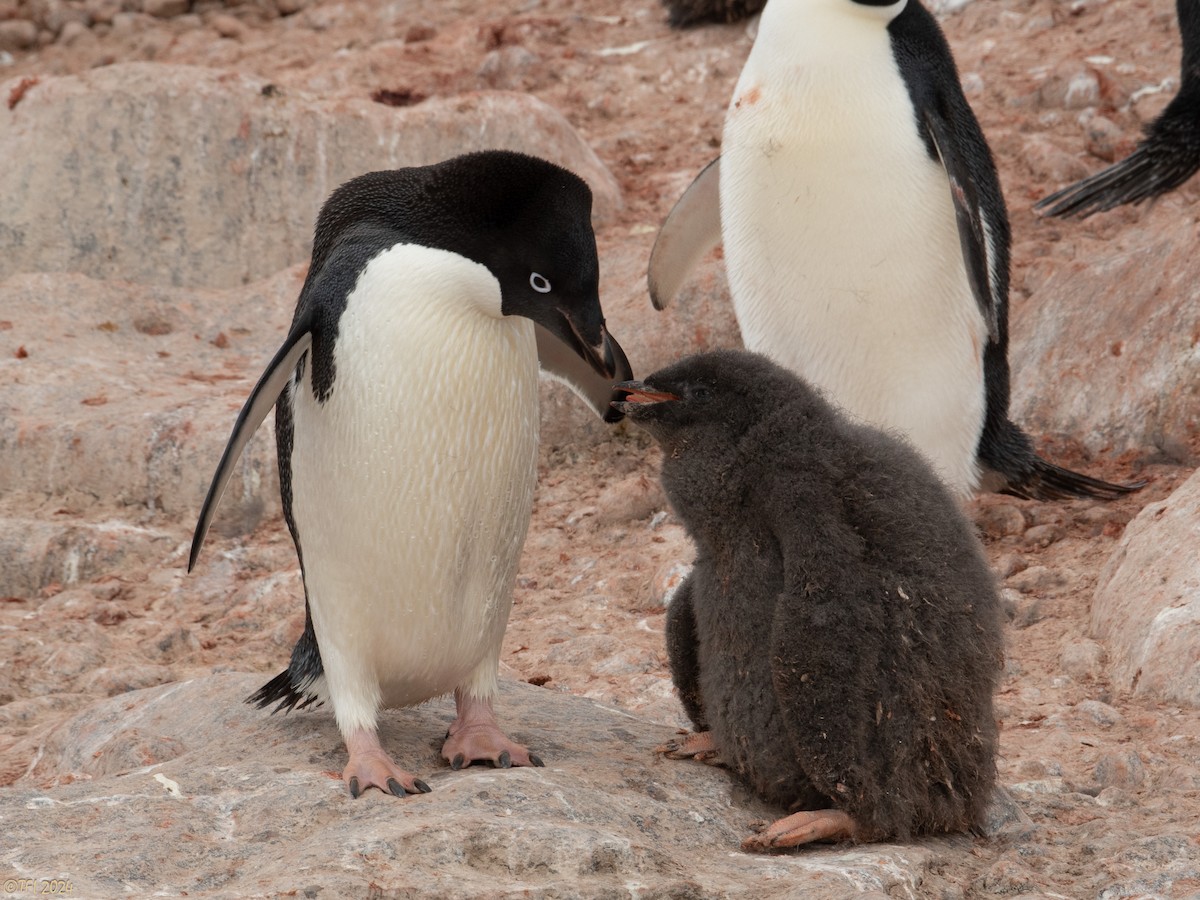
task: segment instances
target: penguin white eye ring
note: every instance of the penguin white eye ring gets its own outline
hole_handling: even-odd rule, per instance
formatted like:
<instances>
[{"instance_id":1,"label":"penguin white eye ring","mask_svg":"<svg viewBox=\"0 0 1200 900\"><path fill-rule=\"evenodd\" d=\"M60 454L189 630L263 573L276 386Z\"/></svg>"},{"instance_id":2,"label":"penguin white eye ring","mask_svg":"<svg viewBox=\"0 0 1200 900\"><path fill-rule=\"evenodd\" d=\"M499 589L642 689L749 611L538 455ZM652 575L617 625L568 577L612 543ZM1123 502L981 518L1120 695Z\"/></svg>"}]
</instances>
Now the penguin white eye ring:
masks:
<instances>
[{"instance_id":1,"label":"penguin white eye ring","mask_svg":"<svg viewBox=\"0 0 1200 900\"><path fill-rule=\"evenodd\" d=\"M544 276L536 272L532 272L529 281L533 290L539 293L549 293L551 290L551 285L548 279Z\"/></svg>"}]
</instances>

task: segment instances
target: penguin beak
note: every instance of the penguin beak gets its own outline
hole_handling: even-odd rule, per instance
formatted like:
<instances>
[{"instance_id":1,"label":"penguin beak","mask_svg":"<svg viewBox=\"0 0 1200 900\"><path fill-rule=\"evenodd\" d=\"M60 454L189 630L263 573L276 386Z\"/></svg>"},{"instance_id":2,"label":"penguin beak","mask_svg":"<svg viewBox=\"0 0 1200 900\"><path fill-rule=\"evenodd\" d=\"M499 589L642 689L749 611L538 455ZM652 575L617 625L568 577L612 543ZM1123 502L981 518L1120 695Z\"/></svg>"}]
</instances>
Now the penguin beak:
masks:
<instances>
[{"instance_id":1,"label":"penguin beak","mask_svg":"<svg viewBox=\"0 0 1200 900\"><path fill-rule=\"evenodd\" d=\"M614 385L614 399L611 405L622 413L632 413L636 407L671 401L676 401L680 399L677 395L664 391L659 391L646 386L643 382L629 380Z\"/></svg>"}]
</instances>

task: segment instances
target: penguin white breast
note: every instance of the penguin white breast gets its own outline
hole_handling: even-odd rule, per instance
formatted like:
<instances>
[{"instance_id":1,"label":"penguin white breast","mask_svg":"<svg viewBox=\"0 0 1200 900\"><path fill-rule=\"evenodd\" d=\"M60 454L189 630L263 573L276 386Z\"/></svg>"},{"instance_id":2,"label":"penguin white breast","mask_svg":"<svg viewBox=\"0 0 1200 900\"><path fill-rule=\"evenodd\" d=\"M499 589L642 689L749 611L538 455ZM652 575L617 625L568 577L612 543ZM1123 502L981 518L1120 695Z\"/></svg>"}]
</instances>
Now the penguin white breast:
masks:
<instances>
[{"instance_id":1,"label":"penguin white breast","mask_svg":"<svg viewBox=\"0 0 1200 900\"><path fill-rule=\"evenodd\" d=\"M339 724L352 727L373 720L376 705L408 705L451 690L490 655L497 658L511 603L511 586L529 522L535 478L538 431L537 362L533 324L525 318L500 316L500 285L486 267L447 251L402 243L375 257L358 279L340 319L334 352L335 373L332 391L323 404L312 398L311 363L294 391L293 505L315 631Z\"/></svg>"},{"instance_id":2,"label":"penguin white breast","mask_svg":"<svg viewBox=\"0 0 1200 900\"><path fill-rule=\"evenodd\" d=\"M907 88L896 62L881 11L844 0L774 0L764 11L755 45L742 72L727 114L721 164L721 216L731 293L745 343L804 376L850 413L868 422L904 433L955 489L968 495L978 480L976 450L984 413L982 355L987 329L967 279L947 175L920 138Z\"/></svg>"}]
</instances>

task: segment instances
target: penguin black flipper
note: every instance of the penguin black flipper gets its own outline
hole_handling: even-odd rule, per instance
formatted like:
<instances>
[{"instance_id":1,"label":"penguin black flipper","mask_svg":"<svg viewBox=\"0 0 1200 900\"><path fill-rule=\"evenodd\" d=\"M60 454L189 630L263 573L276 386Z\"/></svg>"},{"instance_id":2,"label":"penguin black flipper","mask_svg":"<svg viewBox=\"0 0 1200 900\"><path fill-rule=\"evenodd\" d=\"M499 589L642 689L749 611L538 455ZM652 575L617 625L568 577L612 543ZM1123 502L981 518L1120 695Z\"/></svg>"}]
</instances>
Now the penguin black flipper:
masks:
<instances>
[{"instance_id":1,"label":"penguin black flipper","mask_svg":"<svg viewBox=\"0 0 1200 900\"><path fill-rule=\"evenodd\" d=\"M931 158L939 161L946 173L955 211L967 278L989 331L983 355L986 391L985 418L977 449L978 461L1001 480L994 490L1028 499L1053 500L1077 497L1112 499L1145 486L1144 482L1128 485L1114 484L1063 468L1037 456L1029 437L1008 416L1010 397L1010 374L1007 356L1011 231L995 163L979 123L963 95L950 50L932 15L919 4L912 4L888 26L892 32L910 31L909 39L893 44L918 120L918 127ZM918 55L907 48L925 46L941 44L943 53Z\"/></svg>"},{"instance_id":2,"label":"penguin black flipper","mask_svg":"<svg viewBox=\"0 0 1200 900\"><path fill-rule=\"evenodd\" d=\"M1010 228L995 163L980 125L962 92L951 50L935 19L922 5L912 3L888 25L893 37L893 50L917 118L917 129L925 141L930 158L939 162L945 170L956 217L967 275L974 295L987 324L990 341L1006 345L1007 296L1010 265ZM941 53L919 53L913 49L937 45Z\"/></svg>"},{"instance_id":3,"label":"penguin black flipper","mask_svg":"<svg viewBox=\"0 0 1200 900\"><path fill-rule=\"evenodd\" d=\"M1200 5L1192 0L1177 0L1177 12L1183 47L1180 89L1161 114L1145 130L1145 137L1128 157L1092 175L1051 194L1035 204L1034 209L1047 217L1071 217L1082 218L1126 204L1138 204L1179 187L1200 169Z\"/></svg>"},{"instance_id":4,"label":"penguin black flipper","mask_svg":"<svg viewBox=\"0 0 1200 900\"><path fill-rule=\"evenodd\" d=\"M243 449L274 405L290 379L297 365L312 344L312 324L314 316L310 315L297 318L287 337L268 365L239 413L205 498L194 533L188 563L188 572L192 571L224 491Z\"/></svg>"},{"instance_id":5,"label":"penguin black flipper","mask_svg":"<svg viewBox=\"0 0 1200 900\"><path fill-rule=\"evenodd\" d=\"M972 167L954 151L956 143L949 133L946 121L931 110L926 110L923 119L929 136L946 171L952 197L967 276L973 293L987 324L989 339L996 340L1000 329L999 320L1006 307L1004 296L998 284L999 278L996 256L997 248L989 236L990 224L985 220L979 194L978 167Z\"/></svg>"},{"instance_id":6,"label":"penguin black flipper","mask_svg":"<svg viewBox=\"0 0 1200 900\"><path fill-rule=\"evenodd\" d=\"M656 237L648 269L648 281L651 300L656 309L661 310L673 301L688 274L705 254L721 241L721 228L719 188L720 160L719 155L699 173L672 209Z\"/></svg>"},{"instance_id":7,"label":"penguin black flipper","mask_svg":"<svg viewBox=\"0 0 1200 900\"><path fill-rule=\"evenodd\" d=\"M582 399L607 423L614 423L623 419L623 413L612 406L612 401L619 397L613 390L613 383L632 379L632 370L624 351L610 335L606 341L607 360L615 373L613 380L602 377L579 354L542 326L535 322L535 334L539 365L545 373L567 385Z\"/></svg>"}]
</instances>

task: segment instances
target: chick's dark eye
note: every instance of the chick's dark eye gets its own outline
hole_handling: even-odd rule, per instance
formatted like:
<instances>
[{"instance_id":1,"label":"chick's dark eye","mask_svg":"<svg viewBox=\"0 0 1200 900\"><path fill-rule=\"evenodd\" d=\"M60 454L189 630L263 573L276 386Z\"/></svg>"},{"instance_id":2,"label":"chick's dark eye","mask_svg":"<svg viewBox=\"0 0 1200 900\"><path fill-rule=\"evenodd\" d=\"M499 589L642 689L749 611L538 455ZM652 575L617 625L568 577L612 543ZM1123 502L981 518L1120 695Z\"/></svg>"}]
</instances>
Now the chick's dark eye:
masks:
<instances>
[{"instance_id":1,"label":"chick's dark eye","mask_svg":"<svg viewBox=\"0 0 1200 900\"><path fill-rule=\"evenodd\" d=\"M710 391L705 385L698 385L693 388L691 392L692 399L700 401L707 401L710 397Z\"/></svg>"}]
</instances>

